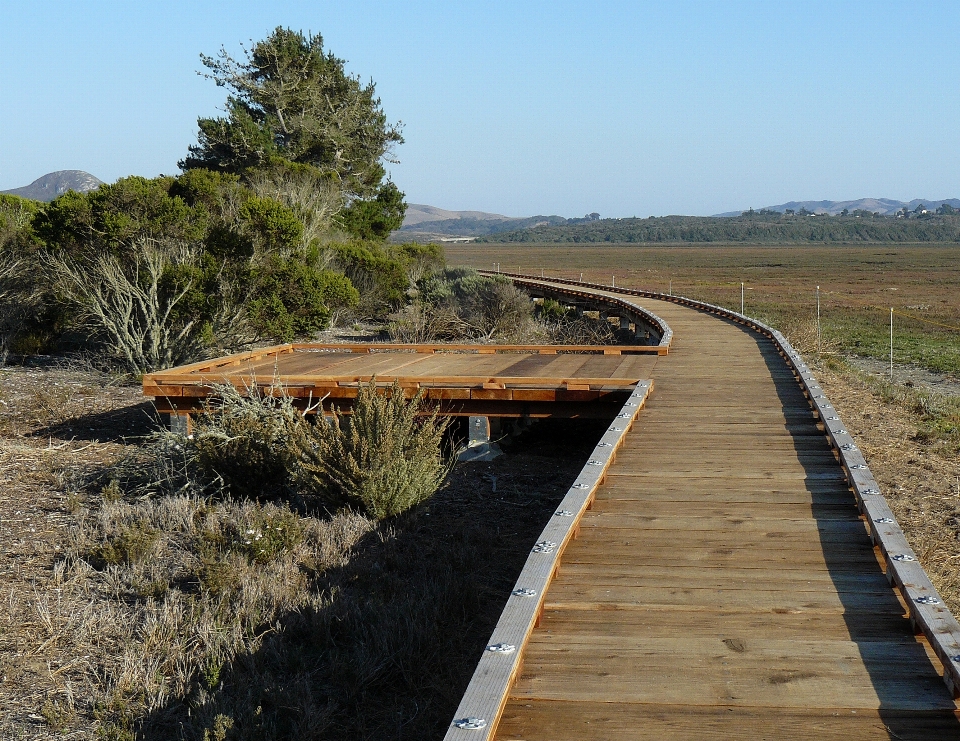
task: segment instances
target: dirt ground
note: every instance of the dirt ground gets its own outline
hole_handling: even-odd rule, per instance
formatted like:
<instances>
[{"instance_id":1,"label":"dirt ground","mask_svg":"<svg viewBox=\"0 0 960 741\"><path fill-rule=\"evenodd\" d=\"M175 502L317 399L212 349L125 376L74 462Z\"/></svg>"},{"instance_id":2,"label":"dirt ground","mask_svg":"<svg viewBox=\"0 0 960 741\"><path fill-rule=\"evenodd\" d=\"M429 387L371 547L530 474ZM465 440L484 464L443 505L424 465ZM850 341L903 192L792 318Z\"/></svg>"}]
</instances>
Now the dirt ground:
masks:
<instances>
[{"instance_id":1,"label":"dirt ground","mask_svg":"<svg viewBox=\"0 0 960 741\"><path fill-rule=\"evenodd\" d=\"M852 377L821 366L815 369L816 375L847 429L853 433L893 512L928 574L954 614L960 616L960 458L947 452L938 452L938 447L917 438L917 421L908 413L883 402ZM916 385L928 384L943 392L944 383L916 369L895 366L895 378L907 379Z\"/></svg>"},{"instance_id":2,"label":"dirt ground","mask_svg":"<svg viewBox=\"0 0 960 741\"><path fill-rule=\"evenodd\" d=\"M68 539L76 505L65 492L64 476L113 462L124 449L125 439L145 434L154 422L139 387L113 385L109 377L95 371L72 369L48 357L24 366L0 368L0 585L0 732L3 738L63 738L40 713L47 699L67 699L89 680L86 661L63 651L50 631L57 608L57 591L53 581L53 565Z\"/></svg>"},{"instance_id":3,"label":"dirt ground","mask_svg":"<svg viewBox=\"0 0 960 741\"><path fill-rule=\"evenodd\" d=\"M92 370L72 368L51 358L0 369L0 645L0 739L99 738L95 714L89 704L93 686L104 682L93 639L90 652L80 655L59 643L56 626L71 618L59 598L57 561L77 524L78 496L66 494L69 477L110 464L156 426L149 402L144 402L139 386L115 386L109 377ZM391 728L400 716L405 727L403 739L441 736L472 674L472 659L479 656L534 541L558 502L575 479L606 423L539 423L505 446L506 453L495 461L457 466L443 489L424 506L392 523L389 544L378 538L369 552L359 554L344 580L365 569L380 570L386 557L400 580L416 578L417 560L456 560L466 544L470 546L476 598L483 607L463 621L463 635L450 643L453 654L440 659L459 668L429 702L402 696L391 698L395 708L370 707L368 726L361 730L346 725L328 738L378 738L377 719L390 718ZM97 495L87 495L84 504L96 508ZM431 680L425 676L412 684L427 687Z\"/></svg>"}]
</instances>

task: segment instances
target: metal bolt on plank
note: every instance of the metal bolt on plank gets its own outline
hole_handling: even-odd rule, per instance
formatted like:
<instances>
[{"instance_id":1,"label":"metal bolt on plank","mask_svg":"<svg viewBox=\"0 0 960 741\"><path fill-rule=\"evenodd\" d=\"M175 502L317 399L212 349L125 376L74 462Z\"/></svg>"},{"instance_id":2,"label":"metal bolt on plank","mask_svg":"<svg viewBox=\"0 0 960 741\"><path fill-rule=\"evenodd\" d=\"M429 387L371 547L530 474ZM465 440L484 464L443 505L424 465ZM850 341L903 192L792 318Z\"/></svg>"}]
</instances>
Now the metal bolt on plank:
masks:
<instances>
[{"instance_id":1,"label":"metal bolt on plank","mask_svg":"<svg viewBox=\"0 0 960 741\"><path fill-rule=\"evenodd\" d=\"M474 717L466 717L468 718L459 719L454 721L453 725L459 729L480 730L486 728L487 723L485 719Z\"/></svg>"}]
</instances>

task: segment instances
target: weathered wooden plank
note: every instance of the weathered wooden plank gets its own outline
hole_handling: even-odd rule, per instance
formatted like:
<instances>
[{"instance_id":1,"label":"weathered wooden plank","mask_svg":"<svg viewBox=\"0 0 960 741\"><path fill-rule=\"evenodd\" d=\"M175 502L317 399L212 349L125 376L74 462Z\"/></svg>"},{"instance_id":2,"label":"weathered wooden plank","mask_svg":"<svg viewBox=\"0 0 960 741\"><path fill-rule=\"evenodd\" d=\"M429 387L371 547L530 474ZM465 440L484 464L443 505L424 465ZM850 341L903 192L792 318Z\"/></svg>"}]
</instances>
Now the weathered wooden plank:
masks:
<instances>
[{"instance_id":1,"label":"weathered wooden plank","mask_svg":"<svg viewBox=\"0 0 960 741\"><path fill-rule=\"evenodd\" d=\"M514 738L607 738L603 731L566 714L565 708L638 703L688 710L713 704L778 719L795 707L805 714L792 737L818 737L816 707L863 711L902 712L904 718L941 709L930 726L954 730L956 705L939 676L945 647L956 644L953 618L941 606L914 601L936 593L913 561L898 561L889 573L904 590L905 600L886 588L878 555L895 553L915 557L877 499L875 480L859 474L861 461L837 460L834 449L850 452L851 438L840 432L816 389L796 385L805 370L773 331L758 327L772 342L749 330L669 304L662 309L677 333L671 354L657 363L658 390L598 492L596 508L582 523L581 538L566 549L559 574L548 594L542 625L534 634L500 729ZM552 717L568 717L569 721L549 728L577 728L572 735L546 733L526 709L548 699ZM945 631L928 645L913 636L905 611L919 624L939 624ZM854 506L858 498L881 549L873 549ZM716 737L749 738L751 725L734 724ZM745 632L730 637L741 650L718 648L730 630ZM738 422L751 434L721 436L720 429L736 430ZM782 515L799 513L812 518L805 526ZM810 644L830 637L845 639L834 646ZM856 727L872 738L878 729L862 722ZM723 327L715 341L702 337L712 327ZM688 724L691 738L710 737ZM751 320L726 313L732 320L748 326ZM706 514L726 520L708 524ZM756 643L768 647L750 655ZM725 311L704 306L718 317Z\"/></svg>"},{"instance_id":2,"label":"weathered wooden plank","mask_svg":"<svg viewBox=\"0 0 960 741\"><path fill-rule=\"evenodd\" d=\"M513 739L528 741L581 741L592 737L612 741L705 741L741 739L776 741L787 739L816 739L820 741L855 741L893 738L900 741L960 740L960 720L955 712L948 709L939 711L918 711L876 710L827 707L814 709L741 707L729 705L702 707L696 706L630 702L626 703L571 701L562 703L532 698L522 705L504 712L496 738L505 741Z\"/></svg>"}]
</instances>

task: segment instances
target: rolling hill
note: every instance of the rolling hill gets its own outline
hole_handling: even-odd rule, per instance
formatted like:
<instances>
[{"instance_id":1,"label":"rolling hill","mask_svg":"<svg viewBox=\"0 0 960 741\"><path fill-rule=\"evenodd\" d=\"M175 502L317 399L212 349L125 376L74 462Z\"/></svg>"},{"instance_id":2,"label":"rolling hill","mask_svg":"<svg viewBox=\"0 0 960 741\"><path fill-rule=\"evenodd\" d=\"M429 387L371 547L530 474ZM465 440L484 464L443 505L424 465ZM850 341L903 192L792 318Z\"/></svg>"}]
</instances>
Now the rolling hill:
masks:
<instances>
[{"instance_id":1,"label":"rolling hill","mask_svg":"<svg viewBox=\"0 0 960 741\"><path fill-rule=\"evenodd\" d=\"M103 182L94 176L84 171L74 170L65 170L49 173L39 178L26 186L8 190L0 191L0 194L13 195L39 201L48 202L71 190L83 192L97 189Z\"/></svg>"}]
</instances>

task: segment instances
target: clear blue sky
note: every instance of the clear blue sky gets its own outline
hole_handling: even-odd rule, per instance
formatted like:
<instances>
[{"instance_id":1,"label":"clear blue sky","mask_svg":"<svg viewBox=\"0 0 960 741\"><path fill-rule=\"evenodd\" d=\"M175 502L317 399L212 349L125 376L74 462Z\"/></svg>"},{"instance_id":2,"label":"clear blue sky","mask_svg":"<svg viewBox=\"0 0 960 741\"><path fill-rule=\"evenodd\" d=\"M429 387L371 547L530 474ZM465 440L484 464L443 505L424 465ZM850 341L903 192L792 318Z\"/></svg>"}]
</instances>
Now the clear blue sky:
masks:
<instances>
[{"instance_id":1,"label":"clear blue sky","mask_svg":"<svg viewBox=\"0 0 960 741\"><path fill-rule=\"evenodd\" d=\"M322 33L328 48L347 61L349 71L376 82L388 118L403 121L406 140L389 172L411 202L516 215L600 213L604 216L706 214L804 199L960 198L960 6L951 3L821 2L441 2L207 1L150 3L0 0L0 189L19 187L54 169L83 169L107 181L129 174L170 174L195 138L197 116L215 114L226 92L196 75L200 52L213 54L222 46L237 57L241 43L262 38L277 25Z\"/></svg>"}]
</instances>

